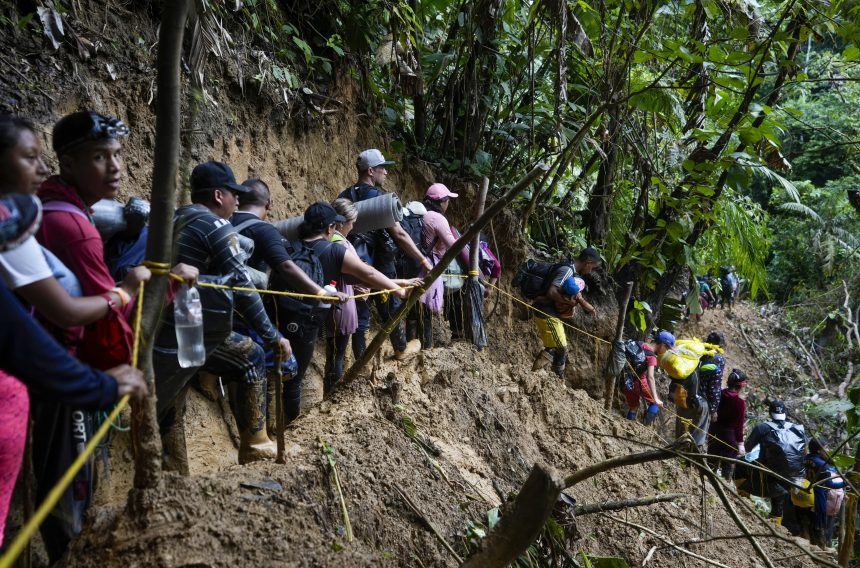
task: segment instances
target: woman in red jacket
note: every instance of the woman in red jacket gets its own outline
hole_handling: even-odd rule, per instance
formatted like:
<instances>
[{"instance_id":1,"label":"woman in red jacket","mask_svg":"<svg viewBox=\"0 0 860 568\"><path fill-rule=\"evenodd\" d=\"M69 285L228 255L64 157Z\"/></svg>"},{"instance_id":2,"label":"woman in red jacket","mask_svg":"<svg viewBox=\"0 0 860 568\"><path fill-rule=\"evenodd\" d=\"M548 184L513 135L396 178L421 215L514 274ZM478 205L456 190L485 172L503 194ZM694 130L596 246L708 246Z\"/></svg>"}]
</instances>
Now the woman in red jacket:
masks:
<instances>
[{"instance_id":1,"label":"woman in red jacket","mask_svg":"<svg viewBox=\"0 0 860 568\"><path fill-rule=\"evenodd\" d=\"M708 452L712 455L733 459L737 459L745 453L744 442L744 430L746 403L741 394L748 381L744 372L733 368L727 379L728 387L722 391L716 420L712 421L709 429L711 436L709 443ZM731 480L734 472L734 463L717 459L712 461L712 468L721 467L722 477Z\"/></svg>"}]
</instances>

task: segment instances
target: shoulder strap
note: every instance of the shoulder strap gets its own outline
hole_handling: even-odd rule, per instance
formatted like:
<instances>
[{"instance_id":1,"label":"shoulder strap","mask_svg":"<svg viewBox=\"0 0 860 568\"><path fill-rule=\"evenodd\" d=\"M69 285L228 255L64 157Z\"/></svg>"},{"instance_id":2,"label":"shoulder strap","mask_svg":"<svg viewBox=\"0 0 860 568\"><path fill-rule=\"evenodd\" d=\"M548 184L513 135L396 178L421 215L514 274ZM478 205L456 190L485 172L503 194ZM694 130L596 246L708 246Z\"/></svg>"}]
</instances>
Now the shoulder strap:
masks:
<instances>
[{"instance_id":1,"label":"shoulder strap","mask_svg":"<svg viewBox=\"0 0 860 568\"><path fill-rule=\"evenodd\" d=\"M84 218L90 223L92 223L91 218L83 211L74 205L64 201L55 200L44 203L42 206L43 211L66 212L77 215Z\"/></svg>"},{"instance_id":2,"label":"shoulder strap","mask_svg":"<svg viewBox=\"0 0 860 568\"><path fill-rule=\"evenodd\" d=\"M262 220L257 218L251 218L233 227L237 233L240 233L246 229L259 224L266 223Z\"/></svg>"}]
</instances>

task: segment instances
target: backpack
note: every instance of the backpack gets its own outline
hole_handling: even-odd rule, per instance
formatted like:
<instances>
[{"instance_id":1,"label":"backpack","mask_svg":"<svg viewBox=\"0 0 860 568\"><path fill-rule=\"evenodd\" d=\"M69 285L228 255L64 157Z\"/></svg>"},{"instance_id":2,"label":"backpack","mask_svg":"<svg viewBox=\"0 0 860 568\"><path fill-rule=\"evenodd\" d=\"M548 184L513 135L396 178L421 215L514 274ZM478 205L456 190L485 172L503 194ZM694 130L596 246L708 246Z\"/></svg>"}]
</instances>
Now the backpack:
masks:
<instances>
[{"instance_id":1,"label":"backpack","mask_svg":"<svg viewBox=\"0 0 860 568\"><path fill-rule=\"evenodd\" d=\"M647 370L647 365L646 361L648 356L654 356L654 352L645 348L638 342L634 340L629 340L625 342L624 350L626 358L635 371L636 375L640 375Z\"/></svg>"},{"instance_id":2,"label":"backpack","mask_svg":"<svg viewBox=\"0 0 860 568\"><path fill-rule=\"evenodd\" d=\"M564 267L568 267L573 268L571 264L566 262L558 263L552 263L544 262L532 259L529 259L521 264L512 281L512 285L519 290L522 296L527 299L534 299L545 294L551 286L551 278L557 269Z\"/></svg>"},{"instance_id":3,"label":"backpack","mask_svg":"<svg viewBox=\"0 0 860 568\"><path fill-rule=\"evenodd\" d=\"M131 326L122 314L117 310L111 309L106 316L85 326L82 337L77 347L77 358L100 370L106 370L122 364L126 364L131 360L133 337ZM43 211L67 212L80 217L92 224L92 218L72 204L64 201L49 201L43 205Z\"/></svg>"},{"instance_id":4,"label":"backpack","mask_svg":"<svg viewBox=\"0 0 860 568\"><path fill-rule=\"evenodd\" d=\"M325 281L322 264L318 255L313 247L300 240L293 241L285 241L285 247L290 255L294 263L298 265L307 275L312 280L321 287L325 286Z\"/></svg>"},{"instance_id":5,"label":"backpack","mask_svg":"<svg viewBox=\"0 0 860 568\"><path fill-rule=\"evenodd\" d=\"M772 428L762 441L762 462L777 473L790 479L803 477L805 470L803 461L806 442L804 428L800 425L784 422L780 425L774 422L765 422Z\"/></svg>"},{"instance_id":6,"label":"backpack","mask_svg":"<svg viewBox=\"0 0 860 568\"><path fill-rule=\"evenodd\" d=\"M422 246L423 216L410 213L409 215L405 215L400 222L401 227L408 233L413 242L417 245L419 249L425 256L429 256L429 252ZM417 261L400 250L395 257L396 274L401 278L414 278L419 274L421 267Z\"/></svg>"}]
</instances>

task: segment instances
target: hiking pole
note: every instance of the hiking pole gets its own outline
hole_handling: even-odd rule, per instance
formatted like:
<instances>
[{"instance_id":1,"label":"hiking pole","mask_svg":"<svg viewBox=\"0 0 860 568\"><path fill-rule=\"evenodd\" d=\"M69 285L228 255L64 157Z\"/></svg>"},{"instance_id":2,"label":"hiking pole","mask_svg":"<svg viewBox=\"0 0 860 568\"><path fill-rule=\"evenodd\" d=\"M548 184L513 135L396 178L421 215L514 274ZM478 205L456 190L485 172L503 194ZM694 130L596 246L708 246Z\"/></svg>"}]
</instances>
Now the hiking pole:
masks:
<instances>
[{"instance_id":1,"label":"hiking pole","mask_svg":"<svg viewBox=\"0 0 860 568\"><path fill-rule=\"evenodd\" d=\"M276 434L277 452L276 463L281 464L285 464L284 410L283 397L283 354L278 346L278 354L275 359L276 395L275 409L276 417Z\"/></svg>"}]
</instances>

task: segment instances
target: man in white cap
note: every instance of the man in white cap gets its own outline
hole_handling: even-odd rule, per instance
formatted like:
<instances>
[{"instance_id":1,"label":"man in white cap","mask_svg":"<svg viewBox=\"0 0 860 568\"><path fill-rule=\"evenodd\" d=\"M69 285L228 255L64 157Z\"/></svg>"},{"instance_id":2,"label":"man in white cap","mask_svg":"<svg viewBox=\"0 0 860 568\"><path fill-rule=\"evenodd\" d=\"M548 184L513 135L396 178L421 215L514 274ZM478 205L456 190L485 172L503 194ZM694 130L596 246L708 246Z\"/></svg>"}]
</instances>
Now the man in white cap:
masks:
<instances>
[{"instance_id":1,"label":"man in white cap","mask_svg":"<svg viewBox=\"0 0 860 568\"><path fill-rule=\"evenodd\" d=\"M413 258L429 271L432 267L431 263L422 253L417 245L399 223L394 223L391 227L361 234L350 234L349 238L361 258L389 278L396 278L395 257L398 249ZM368 149L359 154L356 162L358 178L357 183L345 189L338 197L348 199L354 203L377 197L385 193L382 188L387 178L388 173L386 167L396 163L385 158L379 149ZM420 340L407 341L402 322L391 332L391 341L397 359L406 359L420 351ZM356 357L360 356L366 346L365 333L369 327L370 314L367 302L357 302L358 322L359 327L353 338L353 350ZM374 296L380 318L385 322L389 321L399 307L400 301L393 294L384 303L379 296Z\"/></svg>"}]
</instances>

